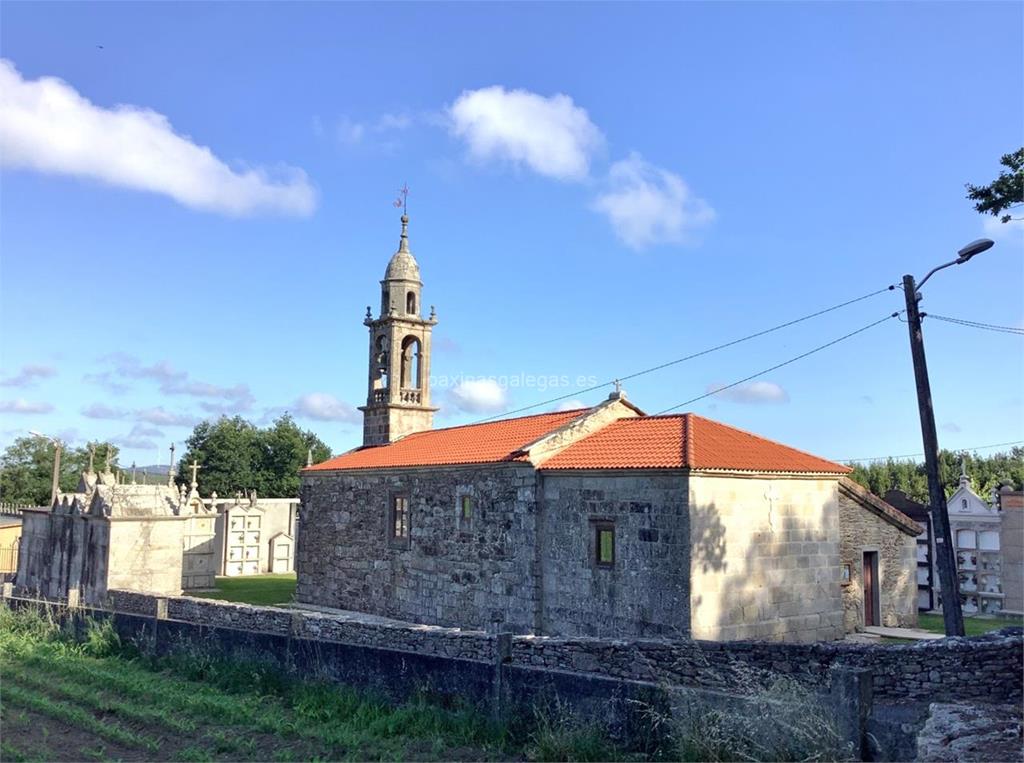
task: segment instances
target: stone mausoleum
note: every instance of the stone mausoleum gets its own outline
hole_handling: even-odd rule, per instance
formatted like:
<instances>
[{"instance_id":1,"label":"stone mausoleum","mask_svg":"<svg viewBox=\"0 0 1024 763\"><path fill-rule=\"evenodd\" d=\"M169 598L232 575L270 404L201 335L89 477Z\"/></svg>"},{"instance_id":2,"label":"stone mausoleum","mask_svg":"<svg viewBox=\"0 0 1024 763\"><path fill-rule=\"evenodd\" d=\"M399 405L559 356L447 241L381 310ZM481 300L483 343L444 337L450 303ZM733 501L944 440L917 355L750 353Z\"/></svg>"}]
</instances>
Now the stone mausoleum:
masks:
<instances>
[{"instance_id":1,"label":"stone mausoleum","mask_svg":"<svg viewBox=\"0 0 1024 763\"><path fill-rule=\"evenodd\" d=\"M429 338L436 318L420 319L421 272L408 246L405 216L400 247L385 271L380 317L368 316L370 363L363 446L302 471L302 528L296 552L298 602L359 611L424 623L550 635L685 636L708 639L830 640L867 624L907 625L916 622L915 537L922 529L905 516L844 480L849 468L695 414L648 416L618 389L595 407L434 430L429 395Z\"/></svg>"}]
</instances>

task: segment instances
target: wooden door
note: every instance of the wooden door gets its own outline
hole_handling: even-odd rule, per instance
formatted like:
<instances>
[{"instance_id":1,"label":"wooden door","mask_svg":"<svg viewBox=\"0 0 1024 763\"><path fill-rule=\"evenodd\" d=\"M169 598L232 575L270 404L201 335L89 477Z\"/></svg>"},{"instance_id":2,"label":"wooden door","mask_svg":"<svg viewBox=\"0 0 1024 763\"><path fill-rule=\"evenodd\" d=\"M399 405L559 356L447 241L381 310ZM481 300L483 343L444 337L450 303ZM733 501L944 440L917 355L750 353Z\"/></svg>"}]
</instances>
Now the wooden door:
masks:
<instances>
[{"instance_id":1,"label":"wooden door","mask_svg":"<svg viewBox=\"0 0 1024 763\"><path fill-rule=\"evenodd\" d=\"M880 625L877 618L878 610L878 585L877 552L864 552L863 559L864 618L865 627Z\"/></svg>"}]
</instances>

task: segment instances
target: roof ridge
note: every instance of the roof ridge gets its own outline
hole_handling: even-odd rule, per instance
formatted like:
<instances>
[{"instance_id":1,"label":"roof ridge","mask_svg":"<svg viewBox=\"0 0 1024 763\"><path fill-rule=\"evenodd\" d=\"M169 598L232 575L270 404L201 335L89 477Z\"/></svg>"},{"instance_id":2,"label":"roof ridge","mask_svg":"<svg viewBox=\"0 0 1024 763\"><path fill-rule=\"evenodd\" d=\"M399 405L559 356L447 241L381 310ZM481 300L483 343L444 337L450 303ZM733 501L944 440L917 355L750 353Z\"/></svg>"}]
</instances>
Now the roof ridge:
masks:
<instances>
[{"instance_id":1,"label":"roof ridge","mask_svg":"<svg viewBox=\"0 0 1024 763\"><path fill-rule=\"evenodd\" d=\"M447 427L435 428L413 432L400 439L406 439L416 436L445 431L518 421L526 419L538 418L544 416L552 416L590 410L590 407L586 407L579 408L567 409L563 411L551 411L507 418L494 419Z\"/></svg>"},{"instance_id":2,"label":"roof ridge","mask_svg":"<svg viewBox=\"0 0 1024 763\"><path fill-rule=\"evenodd\" d=\"M694 413L686 414L711 423L726 427L763 441L768 442L780 447L786 448L817 460L824 461L839 466L845 467L846 466L835 461L795 447L736 426L702 416Z\"/></svg>"}]
</instances>

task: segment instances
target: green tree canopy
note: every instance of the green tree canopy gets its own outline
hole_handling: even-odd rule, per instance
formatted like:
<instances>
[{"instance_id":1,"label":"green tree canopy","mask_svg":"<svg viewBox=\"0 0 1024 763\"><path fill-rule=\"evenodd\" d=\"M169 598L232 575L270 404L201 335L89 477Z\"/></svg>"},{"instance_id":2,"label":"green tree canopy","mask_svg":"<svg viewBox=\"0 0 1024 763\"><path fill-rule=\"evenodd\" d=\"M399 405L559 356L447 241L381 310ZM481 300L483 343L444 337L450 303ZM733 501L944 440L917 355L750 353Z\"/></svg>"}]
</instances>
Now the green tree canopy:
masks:
<instances>
[{"instance_id":1,"label":"green tree canopy","mask_svg":"<svg viewBox=\"0 0 1024 763\"><path fill-rule=\"evenodd\" d=\"M1014 447L1008 452L1001 452L986 456L962 452L942 450L939 455L939 469L946 496L950 496L958 488L962 458L971 482L971 487L978 495L987 500L991 492L1005 482L1010 482L1017 490L1024 486L1024 447ZM911 461L890 459L866 464L850 464L855 470L848 476L881 497L890 489L899 489L917 502L928 504L928 487L924 464Z\"/></svg>"},{"instance_id":2,"label":"green tree canopy","mask_svg":"<svg viewBox=\"0 0 1024 763\"><path fill-rule=\"evenodd\" d=\"M54 456L54 446L50 441L34 436L17 438L0 456L0 501L33 506L49 505L51 492ZM118 448L110 443L92 442L76 448L63 447L59 481L60 489L65 492L74 490L82 473L89 464L90 447L95 449L94 463L97 471L103 470L109 452L111 469L117 468Z\"/></svg>"},{"instance_id":3,"label":"green tree canopy","mask_svg":"<svg viewBox=\"0 0 1024 763\"><path fill-rule=\"evenodd\" d=\"M1012 219L1012 215L1004 212L1024 204L1024 147L1002 156L999 163L1010 171L1001 171L998 177L990 183L982 186L966 185L968 191L967 198L976 202L974 207L979 213L1000 216L1001 222L1006 223Z\"/></svg>"},{"instance_id":4,"label":"green tree canopy","mask_svg":"<svg viewBox=\"0 0 1024 763\"><path fill-rule=\"evenodd\" d=\"M221 418L214 422L204 421L197 425L186 442L186 451L178 465L179 482L191 483L191 465L194 460L200 467L196 476L201 494L207 496L214 491L225 498L239 491L257 490L258 494L269 497L293 497L298 494L299 484L298 471L306 462L308 450L312 449L315 463L331 457L331 449L313 433L299 428L286 413L265 429L259 428L239 416Z\"/></svg>"}]
</instances>

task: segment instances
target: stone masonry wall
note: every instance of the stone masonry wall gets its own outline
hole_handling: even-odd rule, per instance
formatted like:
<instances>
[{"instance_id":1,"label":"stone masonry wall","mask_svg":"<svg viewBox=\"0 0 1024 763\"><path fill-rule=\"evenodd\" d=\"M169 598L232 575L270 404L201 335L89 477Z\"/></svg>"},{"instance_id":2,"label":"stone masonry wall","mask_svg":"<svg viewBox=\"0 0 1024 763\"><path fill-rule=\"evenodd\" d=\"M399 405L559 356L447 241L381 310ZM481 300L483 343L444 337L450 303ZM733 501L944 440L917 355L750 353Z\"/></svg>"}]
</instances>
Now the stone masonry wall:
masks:
<instances>
[{"instance_id":1,"label":"stone masonry wall","mask_svg":"<svg viewBox=\"0 0 1024 763\"><path fill-rule=\"evenodd\" d=\"M501 653L505 664L518 668L581 674L603 678L742 693L780 673L818 688L827 685L829 669L836 664L872 670L875 697L888 702L970 701L1011 704L1023 701L1024 631L1018 627L971 638L949 638L906 645L829 642L806 644L746 641L735 642L652 639L561 638L537 636L513 636L508 647L499 646L503 637L479 632L398 622L355 613L339 614L246 605L185 597L163 597L132 591L110 591L106 606L116 611L156 618L162 606L162 618L202 625L483 662L494 664Z\"/></svg>"},{"instance_id":2,"label":"stone masonry wall","mask_svg":"<svg viewBox=\"0 0 1024 763\"><path fill-rule=\"evenodd\" d=\"M602 475L547 473L542 478L541 526L542 614L538 631L546 635L635 636L686 636L689 632L689 546L686 478L682 472ZM607 568L596 563L596 521L610 522L614 528L614 564Z\"/></svg>"},{"instance_id":3,"label":"stone masonry wall","mask_svg":"<svg viewBox=\"0 0 1024 763\"><path fill-rule=\"evenodd\" d=\"M297 601L431 624L483 628L502 622L504 628L519 632L533 631L537 611L537 581L533 570L536 540L536 476L529 464L506 464L482 467L304 474L302 492L302 528L296 549ZM394 543L389 537L390 502L395 493L408 496L410 511L410 537L407 543ZM473 497L473 519L467 524L460 519L458 496L465 493Z\"/></svg>"},{"instance_id":4,"label":"stone masonry wall","mask_svg":"<svg viewBox=\"0 0 1024 763\"><path fill-rule=\"evenodd\" d=\"M325 613L307 610L257 606L181 596L161 597L137 591L115 590L108 593L106 605L114 611L218 627L330 642L335 642L400 651L490 662L494 660L496 636L481 632L406 623L358 613Z\"/></svg>"},{"instance_id":5,"label":"stone masonry wall","mask_svg":"<svg viewBox=\"0 0 1024 763\"><path fill-rule=\"evenodd\" d=\"M810 641L835 639L843 636L843 613L840 589L839 532L836 478L789 478L779 475L745 476L704 472L689 476L691 633L694 638L721 640L766 639Z\"/></svg>"},{"instance_id":6,"label":"stone masonry wall","mask_svg":"<svg viewBox=\"0 0 1024 763\"><path fill-rule=\"evenodd\" d=\"M851 577L849 584L842 587L845 631L850 632L863 630L865 605L863 582L863 555L865 551L878 551L879 597L881 625L892 627L913 627L917 625L916 538L902 531L862 505L840 489L839 498L840 526L840 563L850 565Z\"/></svg>"},{"instance_id":7,"label":"stone masonry wall","mask_svg":"<svg viewBox=\"0 0 1024 763\"><path fill-rule=\"evenodd\" d=\"M842 642L803 644L771 642L742 642L592 639L568 639L522 636L512 638L511 664L599 674L615 678L728 691L756 685L760 679L781 673L814 686L827 685L827 672L833 664L872 669L875 697L889 701L944 701L1021 702L1024 665L1024 637L1020 628L1011 628L981 637L921 641L911 645L870 644Z\"/></svg>"}]
</instances>

